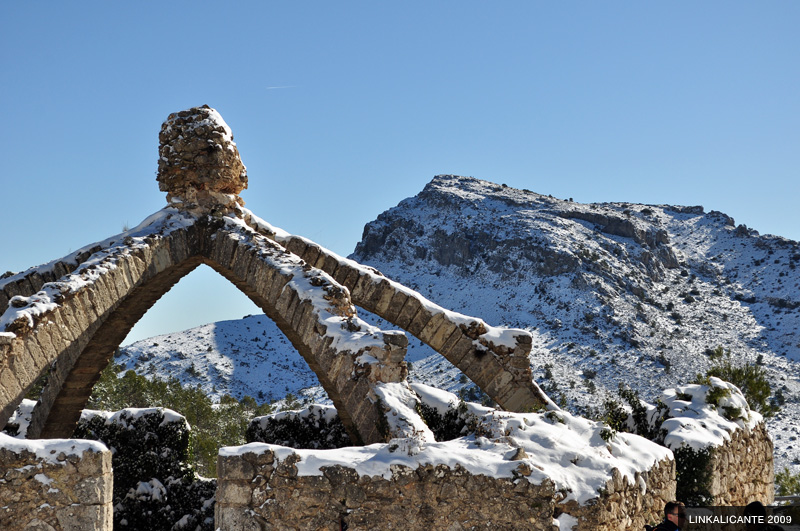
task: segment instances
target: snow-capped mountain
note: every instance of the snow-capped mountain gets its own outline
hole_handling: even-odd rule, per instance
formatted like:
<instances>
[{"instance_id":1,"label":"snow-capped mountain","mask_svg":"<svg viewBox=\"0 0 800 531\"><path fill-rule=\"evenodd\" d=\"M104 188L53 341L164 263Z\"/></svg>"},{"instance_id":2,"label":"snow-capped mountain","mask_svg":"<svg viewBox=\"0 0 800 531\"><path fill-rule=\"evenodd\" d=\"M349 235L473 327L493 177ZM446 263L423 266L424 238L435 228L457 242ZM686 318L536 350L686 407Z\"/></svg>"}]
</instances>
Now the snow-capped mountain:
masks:
<instances>
[{"instance_id":1,"label":"snow-capped mountain","mask_svg":"<svg viewBox=\"0 0 800 531\"><path fill-rule=\"evenodd\" d=\"M441 305L495 324L529 329L534 337L531 361L537 381L556 399L586 413L622 382L639 391L644 399L655 400L661 390L691 381L715 363L707 353L721 346L736 364L759 364L767 370L772 387L784 401L781 412L769 420L779 470L788 465L800 470L800 337L796 334L800 320L800 244L777 236L763 236L719 212L705 212L704 208L620 203L581 204L468 177L437 176L416 196L404 200L367 225L352 258L377 269ZM248 394L265 400L305 391L314 401L324 397L307 365L265 315L209 325L140 342L123 349L119 360L141 373L154 372L204 386L210 393ZM411 337L407 359L413 363L409 378L455 392L473 385L451 364ZM393 326L363 312L361 317L388 330Z\"/></svg>"}]
</instances>

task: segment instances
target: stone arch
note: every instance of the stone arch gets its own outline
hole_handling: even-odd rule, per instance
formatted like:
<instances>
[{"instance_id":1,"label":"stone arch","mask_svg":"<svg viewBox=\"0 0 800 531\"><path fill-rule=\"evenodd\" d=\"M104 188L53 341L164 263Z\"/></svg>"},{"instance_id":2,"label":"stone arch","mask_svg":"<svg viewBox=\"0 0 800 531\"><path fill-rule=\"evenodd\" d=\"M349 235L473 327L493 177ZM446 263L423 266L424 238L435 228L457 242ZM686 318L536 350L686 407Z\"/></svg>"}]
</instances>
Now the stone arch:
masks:
<instances>
[{"instance_id":1,"label":"stone arch","mask_svg":"<svg viewBox=\"0 0 800 531\"><path fill-rule=\"evenodd\" d=\"M204 262L231 281L270 316L312 368L335 405L354 443L368 443L383 441L385 434L379 433L381 411L368 399L373 382L401 381L405 376L404 359L406 340L403 334L380 332L359 321L346 291L322 271L312 268L271 240L225 221L190 218L172 208L164 210L162 219L146 228L161 232L138 243L101 246L65 280L47 284L35 295L11 299L24 314L10 325L16 337L2 346L7 363L0 370L0 381L14 381L14 385L4 388L15 396L4 396L3 425L28 388L50 366L49 378L33 416L28 436L49 438L70 436L98 376L133 325L173 284ZM27 318L49 293L62 295L56 307L37 316L32 324ZM367 351L378 364L361 364L357 358ZM347 349L338 344L337 339L347 340ZM345 330L328 330L338 325ZM170 224L181 226L171 230Z\"/></svg>"},{"instance_id":2,"label":"stone arch","mask_svg":"<svg viewBox=\"0 0 800 531\"><path fill-rule=\"evenodd\" d=\"M181 278L204 262L229 280L272 318L308 363L334 403L354 443L374 443L395 435L387 420L381 405L379 384L405 383L405 334L380 331L357 319L354 302L414 335L438 351L506 409L520 412L552 403L532 380L529 359L531 336L526 331L491 327L481 320L448 311L368 267L340 257L309 240L277 230L245 209L238 195L247 185L247 176L229 129L217 112L206 106L173 114L161 125L158 180L170 206L148 218L137 228L77 252L66 258L0 281L0 381L0 427L4 425L28 389L46 372L49 378L34 412L29 437L69 437L94 383L129 330L150 307Z\"/></svg>"},{"instance_id":3,"label":"stone arch","mask_svg":"<svg viewBox=\"0 0 800 531\"><path fill-rule=\"evenodd\" d=\"M348 289L355 304L408 332L438 352L470 378L473 382L503 408L510 411L525 412L553 403L533 380L529 359L532 343L531 334L524 330L491 327L480 319L459 314L445 309L426 299L420 294L386 277L374 268L363 266L351 260L341 257L308 239L286 233L251 215L244 218L250 225L314 266L323 270Z\"/></svg>"}]
</instances>

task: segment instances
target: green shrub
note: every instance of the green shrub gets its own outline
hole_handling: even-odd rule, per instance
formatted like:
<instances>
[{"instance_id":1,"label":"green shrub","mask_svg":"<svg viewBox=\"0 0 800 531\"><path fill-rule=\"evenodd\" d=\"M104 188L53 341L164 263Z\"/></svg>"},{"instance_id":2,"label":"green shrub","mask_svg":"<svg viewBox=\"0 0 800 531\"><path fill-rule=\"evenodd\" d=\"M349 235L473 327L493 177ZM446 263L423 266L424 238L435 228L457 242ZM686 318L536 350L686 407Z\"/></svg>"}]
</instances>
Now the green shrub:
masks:
<instances>
[{"instance_id":1,"label":"green shrub","mask_svg":"<svg viewBox=\"0 0 800 531\"><path fill-rule=\"evenodd\" d=\"M200 478L189 464L189 427L184 418L174 421L165 416L163 410L155 409L144 414L123 410L115 421L109 423L103 415L86 416L81 419L73 436L79 438L102 441L112 452L112 466L114 470L113 495L115 529L147 529L153 531L167 531L178 528L179 521L187 529L212 531L214 523L214 502L217 480Z\"/></svg>"},{"instance_id":2,"label":"green shrub","mask_svg":"<svg viewBox=\"0 0 800 531\"><path fill-rule=\"evenodd\" d=\"M604 404L604 412L600 419L608 425L608 429L614 433L619 432L627 432L634 433L662 445L667 431L660 427L668 417L668 409L659 398L656 403L656 409L653 415L649 414L645 404L640 398L638 392L631 389L620 383L618 389L618 396L628 404L630 410L630 414L618 399L608 398ZM634 426L629 426L629 418Z\"/></svg>"},{"instance_id":3,"label":"green shrub","mask_svg":"<svg viewBox=\"0 0 800 531\"><path fill-rule=\"evenodd\" d=\"M229 396L223 396L218 404L214 404L210 397L199 387L183 387L177 379L163 380L155 377L150 379L137 374L131 369L118 378L122 366L109 364L94 387L87 405L89 409L112 411L133 407L139 408L160 407L169 408L183 415L191 427L189 438L189 459L201 475L208 477L216 477L216 465L218 449L222 446L232 446L245 444L245 433L251 418L268 414L273 409L267 404L258 404L252 397L246 396L241 401Z\"/></svg>"},{"instance_id":4,"label":"green shrub","mask_svg":"<svg viewBox=\"0 0 800 531\"><path fill-rule=\"evenodd\" d=\"M709 369L704 377L698 375L697 383L708 385L708 378L712 376L733 384L739 388L746 399L750 408L760 413L765 417L773 416L779 409L776 401L770 401L771 388L766 376L766 370L758 365L747 365L737 366L732 363L730 359L725 359L717 365ZM721 397L707 396L707 402L718 405ZM716 391L712 389L709 395ZM716 402L711 401L716 398Z\"/></svg>"},{"instance_id":5,"label":"green shrub","mask_svg":"<svg viewBox=\"0 0 800 531\"><path fill-rule=\"evenodd\" d=\"M460 401L457 406L451 407L442 415L436 408L419 401L417 404L417 410L420 415L434 435L436 441L440 442L453 440L463 435L467 428L468 419L467 416L467 407L464 401Z\"/></svg>"},{"instance_id":6,"label":"green shrub","mask_svg":"<svg viewBox=\"0 0 800 531\"><path fill-rule=\"evenodd\" d=\"M662 445L667 431L661 427L663 423L668 417L668 408L659 398L655 405L656 409L651 419L644 402L640 398L638 391L633 390L620 384L618 391L619 395L627 402L631 409L631 415L634 425L634 433Z\"/></svg>"},{"instance_id":7,"label":"green shrub","mask_svg":"<svg viewBox=\"0 0 800 531\"><path fill-rule=\"evenodd\" d=\"M800 495L800 473L794 474L786 467L775 475L775 482L777 487L776 494L780 496L789 496Z\"/></svg>"},{"instance_id":8,"label":"green shrub","mask_svg":"<svg viewBox=\"0 0 800 531\"><path fill-rule=\"evenodd\" d=\"M674 450L676 469L676 499L680 500L688 506L709 506L713 500L710 491L712 469L710 465L712 449L708 448L697 450L685 446Z\"/></svg>"},{"instance_id":9,"label":"green shrub","mask_svg":"<svg viewBox=\"0 0 800 531\"><path fill-rule=\"evenodd\" d=\"M604 403L604 413L601 419L612 433L629 431L627 425L628 413L619 401L613 398L607 398Z\"/></svg>"},{"instance_id":10,"label":"green shrub","mask_svg":"<svg viewBox=\"0 0 800 531\"><path fill-rule=\"evenodd\" d=\"M299 449L330 449L341 448L352 444L338 415L326 419L325 408L316 405L312 405L302 412L282 412L275 416L258 417L252 420L247 429L246 436L247 442L261 442L286 446Z\"/></svg>"}]
</instances>

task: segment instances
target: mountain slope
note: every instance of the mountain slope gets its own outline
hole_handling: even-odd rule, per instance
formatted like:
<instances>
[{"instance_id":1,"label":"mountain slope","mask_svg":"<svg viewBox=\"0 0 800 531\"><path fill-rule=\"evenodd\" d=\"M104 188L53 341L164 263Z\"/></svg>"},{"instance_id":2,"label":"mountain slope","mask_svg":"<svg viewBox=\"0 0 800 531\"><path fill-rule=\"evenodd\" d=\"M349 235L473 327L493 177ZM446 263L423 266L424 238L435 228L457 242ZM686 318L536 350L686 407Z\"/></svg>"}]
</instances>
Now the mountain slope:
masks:
<instances>
[{"instance_id":1,"label":"mountain slope","mask_svg":"<svg viewBox=\"0 0 800 531\"><path fill-rule=\"evenodd\" d=\"M800 452L793 443L800 420L798 413L800 342L796 332L800 323L800 247L797 242L774 236L761 236L718 211L705 213L703 208L620 203L580 204L471 178L437 175L419 195L405 200L368 224L352 258L376 268L443 305L468 314L479 315L494 324L528 328L535 336L531 358L535 376L555 397L562 395L574 408L586 410L600 402L592 388L613 390L625 382L651 401L664 388L687 382L714 364L706 352L720 346L730 351L733 363L763 364L775 389L787 399L782 415L770 422L782 464L797 460Z\"/></svg>"},{"instance_id":2,"label":"mountain slope","mask_svg":"<svg viewBox=\"0 0 800 531\"><path fill-rule=\"evenodd\" d=\"M762 236L718 212L705 213L703 208L619 203L580 204L467 177L437 176L417 196L407 199L369 223L351 258L372 266L448 308L481 317L491 324L527 328L535 336L531 359L537 381L556 399L561 399L574 409L588 413L622 382L639 391L645 399L653 400L662 389L688 382L714 364L707 353L722 345L736 364L760 364L767 370L774 391L780 390L786 401L780 414L769 421L779 465L800 464L800 448L795 441L800 434L799 338L796 331L800 322L800 247L797 242L774 236ZM316 384L316 378L271 322L263 316L211 325L134 344L123 351L122 361L141 372L153 371L201 384L210 392L278 398ZM413 364L409 379L468 394L472 384L445 360L411 337L408 358ZM361 317L386 329L393 327L364 312ZM316 401L325 395L318 388L309 391Z\"/></svg>"}]
</instances>

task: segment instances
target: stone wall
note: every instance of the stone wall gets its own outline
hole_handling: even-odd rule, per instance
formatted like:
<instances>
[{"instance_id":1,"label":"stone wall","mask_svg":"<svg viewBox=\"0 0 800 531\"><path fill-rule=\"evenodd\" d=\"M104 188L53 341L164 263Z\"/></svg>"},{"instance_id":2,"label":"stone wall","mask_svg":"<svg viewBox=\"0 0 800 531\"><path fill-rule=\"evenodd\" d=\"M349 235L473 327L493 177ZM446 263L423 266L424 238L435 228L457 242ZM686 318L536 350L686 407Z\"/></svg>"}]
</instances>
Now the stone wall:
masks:
<instances>
[{"instance_id":1,"label":"stone wall","mask_svg":"<svg viewBox=\"0 0 800 531\"><path fill-rule=\"evenodd\" d=\"M0 528L5 531L26 530L51 530L112 531L112 478L111 453L100 444L81 441L55 440L51 442L36 441L31 444L0 434Z\"/></svg>"},{"instance_id":2,"label":"stone wall","mask_svg":"<svg viewBox=\"0 0 800 531\"><path fill-rule=\"evenodd\" d=\"M581 506L574 502L566 503L561 509L578 519L578 525L574 529L581 531L597 530L612 531L620 531L632 529L644 529L646 524L654 525L663 519L663 509L666 503L675 499L675 463L671 460L663 460L648 471L637 473L632 483L615 469L602 495ZM561 529L570 529L568 525Z\"/></svg>"},{"instance_id":3,"label":"stone wall","mask_svg":"<svg viewBox=\"0 0 800 531\"><path fill-rule=\"evenodd\" d=\"M711 484L709 489L714 501L713 505L724 506L744 506L753 501L760 501L766 505L774 501L774 476L773 445L764 423L760 422L755 428L748 430L741 429L730 433L730 440L721 446L714 447L711 456Z\"/></svg>"},{"instance_id":4,"label":"stone wall","mask_svg":"<svg viewBox=\"0 0 800 531\"><path fill-rule=\"evenodd\" d=\"M294 452L280 460L271 449L233 455L220 455L218 463L218 483L215 526L220 530L313 529L339 530L346 527L349 531L375 529L477 529L515 530L522 529L555 531L554 518L558 518L561 529L594 530L618 530L643 528L644 524L659 521L665 502L674 498L674 461L664 459L649 471L638 474L632 483L617 473L612 477L602 495L582 506L575 502L563 503L564 493L558 492L548 479L538 486L523 478L497 478L472 474L459 467L424 465L416 469L400 465L393 465L391 477L359 475L354 469L338 465L321 468L323 475L298 475L296 464L300 458Z\"/></svg>"}]
</instances>

